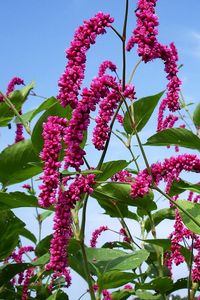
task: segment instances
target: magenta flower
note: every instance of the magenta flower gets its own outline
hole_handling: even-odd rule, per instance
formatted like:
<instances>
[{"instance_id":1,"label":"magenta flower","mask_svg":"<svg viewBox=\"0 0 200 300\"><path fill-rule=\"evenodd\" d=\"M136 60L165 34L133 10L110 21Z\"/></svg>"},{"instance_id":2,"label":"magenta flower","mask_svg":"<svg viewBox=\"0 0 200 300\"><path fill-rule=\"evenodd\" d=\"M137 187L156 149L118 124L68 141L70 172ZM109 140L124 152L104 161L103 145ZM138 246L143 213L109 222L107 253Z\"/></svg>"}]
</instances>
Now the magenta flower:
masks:
<instances>
[{"instance_id":1,"label":"magenta flower","mask_svg":"<svg viewBox=\"0 0 200 300\"><path fill-rule=\"evenodd\" d=\"M66 55L68 62L64 72L59 81L58 84L60 88L58 98L61 103L64 107L68 104L73 108L77 107L79 91L84 78L86 58L86 53L89 49L90 45L94 44L97 36L106 32L105 27L109 27L114 20L114 19L109 16L111 15L100 12L88 21L84 21L84 24L77 29L75 33L73 41L71 43L71 47L66 51Z\"/></svg>"},{"instance_id":2,"label":"magenta flower","mask_svg":"<svg viewBox=\"0 0 200 300\"><path fill-rule=\"evenodd\" d=\"M95 230L92 234L92 237L90 241L90 246L94 248L96 248L97 240L103 232L108 230L108 227L106 226L100 226L99 228Z\"/></svg>"},{"instance_id":3,"label":"magenta flower","mask_svg":"<svg viewBox=\"0 0 200 300\"><path fill-rule=\"evenodd\" d=\"M63 118L60 118L56 116L53 116L48 118L47 122L43 124L43 132L44 144L43 149L40 155L41 158L44 162L44 175L40 176L44 183L39 187L41 191L39 195L39 204L43 207L48 207L55 203L56 199L56 193L59 181L59 168L61 167L61 163L59 160L59 155L62 148L61 142L66 129L67 124L67 120Z\"/></svg>"},{"instance_id":4,"label":"magenta flower","mask_svg":"<svg viewBox=\"0 0 200 300\"><path fill-rule=\"evenodd\" d=\"M151 167L151 171L153 178L149 175L147 168L139 172L131 186L131 196L134 198L138 197L142 197L147 194L152 183L152 179L157 186L163 178L166 183L166 191L168 194L172 181L174 180L178 181L180 173L184 170L187 171L191 171L200 172L200 159L196 155L188 154L184 154L176 157L172 157L164 160L163 164L159 163L153 164Z\"/></svg>"}]
</instances>

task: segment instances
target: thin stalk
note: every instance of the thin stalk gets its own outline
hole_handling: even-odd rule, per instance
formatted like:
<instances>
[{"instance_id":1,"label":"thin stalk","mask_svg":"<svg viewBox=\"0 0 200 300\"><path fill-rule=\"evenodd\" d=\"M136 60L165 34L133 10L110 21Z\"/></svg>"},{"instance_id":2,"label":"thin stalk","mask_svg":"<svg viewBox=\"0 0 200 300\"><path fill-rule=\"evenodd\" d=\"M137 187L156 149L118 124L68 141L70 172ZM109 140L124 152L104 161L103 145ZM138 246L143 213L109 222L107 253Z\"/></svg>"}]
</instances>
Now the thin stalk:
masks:
<instances>
[{"instance_id":1,"label":"thin stalk","mask_svg":"<svg viewBox=\"0 0 200 300\"><path fill-rule=\"evenodd\" d=\"M126 36L127 26L128 16L129 0L126 0L125 13L124 18L123 31L122 38L123 36L122 45L122 53L123 59L122 76L122 91L124 91L126 82Z\"/></svg>"},{"instance_id":2,"label":"thin stalk","mask_svg":"<svg viewBox=\"0 0 200 300\"><path fill-rule=\"evenodd\" d=\"M110 27L120 39L122 42L123 40L123 38L121 34L112 26L110 26Z\"/></svg>"},{"instance_id":3,"label":"thin stalk","mask_svg":"<svg viewBox=\"0 0 200 300\"><path fill-rule=\"evenodd\" d=\"M36 218L38 222L39 231L38 234L38 242L42 241L41 240L42 224L40 217L40 215L37 207L35 208L36 214ZM33 180L33 178L31 178L31 184L32 194L35 195Z\"/></svg>"},{"instance_id":4,"label":"thin stalk","mask_svg":"<svg viewBox=\"0 0 200 300\"><path fill-rule=\"evenodd\" d=\"M195 300L195 295L199 287L199 283L195 282L192 283L191 293L190 291L190 296L189 300Z\"/></svg>"},{"instance_id":5,"label":"thin stalk","mask_svg":"<svg viewBox=\"0 0 200 300\"><path fill-rule=\"evenodd\" d=\"M88 169L92 169L91 168L86 158L84 156L83 159Z\"/></svg>"},{"instance_id":6,"label":"thin stalk","mask_svg":"<svg viewBox=\"0 0 200 300\"><path fill-rule=\"evenodd\" d=\"M136 129L135 128L135 133L138 144L142 154L144 160L148 171L149 175L151 175L153 181L153 179L152 174L150 166L148 162L148 160L143 147L138 134Z\"/></svg>"},{"instance_id":7,"label":"thin stalk","mask_svg":"<svg viewBox=\"0 0 200 300\"><path fill-rule=\"evenodd\" d=\"M4 101L8 106L9 107L11 108L14 113L23 125L26 131L29 135L31 135L31 131L30 128L26 122L24 122L23 118L21 116L14 105L12 103L9 98L5 96L0 92L0 93L3 97Z\"/></svg>"},{"instance_id":8,"label":"thin stalk","mask_svg":"<svg viewBox=\"0 0 200 300\"><path fill-rule=\"evenodd\" d=\"M79 238L80 240L81 252L82 250L84 268L87 280L87 281L89 288L90 296L91 300L96 300L93 288L93 286L90 274L89 266L87 256L85 249L84 241L85 233L86 214L87 203L89 195L90 194L86 193L83 200L83 205L82 218L80 234Z\"/></svg>"},{"instance_id":9,"label":"thin stalk","mask_svg":"<svg viewBox=\"0 0 200 300\"><path fill-rule=\"evenodd\" d=\"M176 207L180 210L186 215L199 227L200 227L200 223L186 210L181 207L178 203L175 203L177 202L173 200L170 196L165 193L159 188L155 186L153 186L153 190L154 189L156 190L166 198Z\"/></svg>"},{"instance_id":10,"label":"thin stalk","mask_svg":"<svg viewBox=\"0 0 200 300\"><path fill-rule=\"evenodd\" d=\"M142 61L142 57L136 64L134 67L129 80L128 83L130 84L132 81L136 71L138 67Z\"/></svg>"},{"instance_id":11,"label":"thin stalk","mask_svg":"<svg viewBox=\"0 0 200 300\"><path fill-rule=\"evenodd\" d=\"M33 96L44 99L46 99L48 98L37 94L33 91L29 93L31 94L29 95Z\"/></svg>"},{"instance_id":12,"label":"thin stalk","mask_svg":"<svg viewBox=\"0 0 200 300\"><path fill-rule=\"evenodd\" d=\"M188 299L190 299L190 291L192 280L192 271L193 255L193 251L194 241L194 237L192 236L191 252L190 262L189 269L189 274L187 283L188 293Z\"/></svg>"}]
</instances>

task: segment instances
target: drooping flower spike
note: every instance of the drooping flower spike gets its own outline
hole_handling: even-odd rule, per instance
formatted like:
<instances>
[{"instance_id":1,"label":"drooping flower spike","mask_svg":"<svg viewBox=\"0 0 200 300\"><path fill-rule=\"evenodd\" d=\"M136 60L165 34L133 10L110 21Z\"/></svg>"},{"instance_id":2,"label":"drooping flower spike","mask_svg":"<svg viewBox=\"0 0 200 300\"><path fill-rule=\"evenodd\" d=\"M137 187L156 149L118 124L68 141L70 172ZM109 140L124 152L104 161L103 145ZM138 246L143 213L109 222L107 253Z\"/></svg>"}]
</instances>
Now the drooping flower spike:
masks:
<instances>
[{"instance_id":1,"label":"drooping flower spike","mask_svg":"<svg viewBox=\"0 0 200 300\"><path fill-rule=\"evenodd\" d=\"M18 77L13 77L15 78L12 78L8 85L6 93L6 96L9 97L10 93L12 93L14 90L16 85L24 85L24 80ZM21 123L17 123L16 128L15 143L19 142L23 140L24 140L23 131L23 125ZM22 113L21 109L19 112L20 116Z\"/></svg>"},{"instance_id":2,"label":"drooping flower spike","mask_svg":"<svg viewBox=\"0 0 200 300\"><path fill-rule=\"evenodd\" d=\"M97 36L105 33L106 32L105 28L110 26L114 19L110 15L99 12L92 18L88 21L84 21L84 24L77 29L70 47L66 52L66 56L68 60L65 70L58 83L59 87L59 93L58 98L61 103L64 107L69 104L74 109L77 105L78 101L78 97L82 82L84 78L85 69L86 61L86 53L89 49L91 45L95 43Z\"/></svg>"},{"instance_id":3,"label":"drooping flower spike","mask_svg":"<svg viewBox=\"0 0 200 300\"><path fill-rule=\"evenodd\" d=\"M65 133L66 128L67 124L67 120L56 116L50 116L47 120L43 125L43 133L42 135L44 140L44 144L42 152L40 154L41 159L44 161L44 173L41 177L43 183L39 187L41 191L39 195L39 203L41 207L48 207L55 203L56 199L56 194L58 186L59 180L59 168L61 167L61 163L59 160L59 155L62 148L62 139Z\"/></svg>"},{"instance_id":4,"label":"drooping flower spike","mask_svg":"<svg viewBox=\"0 0 200 300\"><path fill-rule=\"evenodd\" d=\"M171 184L174 180L178 181L180 173L184 170L187 171L193 171L199 173L200 171L200 159L196 155L188 154L184 154L176 157L172 157L167 159L165 159L163 163L156 163L151 166L151 171L152 177L149 173L147 169L145 169L139 172L134 181L131 185L131 196L134 198L138 197L142 197L147 194L152 183L152 179L157 186L162 179L166 182L166 191L168 194Z\"/></svg>"}]
</instances>

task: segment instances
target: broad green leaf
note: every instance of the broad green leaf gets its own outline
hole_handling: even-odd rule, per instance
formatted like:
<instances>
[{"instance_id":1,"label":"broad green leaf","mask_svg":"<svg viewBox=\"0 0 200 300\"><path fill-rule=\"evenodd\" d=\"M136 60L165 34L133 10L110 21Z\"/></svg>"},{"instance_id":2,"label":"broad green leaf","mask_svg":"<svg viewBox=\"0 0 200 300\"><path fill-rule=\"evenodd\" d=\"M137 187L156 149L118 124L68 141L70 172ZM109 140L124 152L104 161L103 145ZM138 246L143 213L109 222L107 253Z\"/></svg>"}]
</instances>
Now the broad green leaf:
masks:
<instances>
[{"instance_id":1,"label":"broad green leaf","mask_svg":"<svg viewBox=\"0 0 200 300\"><path fill-rule=\"evenodd\" d=\"M31 264L27 263L17 263L15 264L6 264L0 267L0 286L4 285L5 284L9 281L17 274L26 270L26 269L31 267Z\"/></svg>"},{"instance_id":2,"label":"broad green leaf","mask_svg":"<svg viewBox=\"0 0 200 300\"><path fill-rule=\"evenodd\" d=\"M136 252L132 254L128 254L124 256L122 256L112 260L108 263L107 270L118 270L123 271L137 268L138 267L148 258L149 254L146 250L142 249L143 250L136 251Z\"/></svg>"},{"instance_id":3,"label":"broad green leaf","mask_svg":"<svg viewBox=\"0 0 200 300\"><path fill-rule=\"evenodd\" d=\"M151 216L153 220L154 225L156 226L161 222L166 219L173 220L175 217L175 212L173 207L171 208L167 208L161 209L156 212ZM147 232L149 232L151 229L151 220L148 218L147 218L144 226Z\"/></svg>"},{"instance_id":4,"label":"broad green leaf","mask_svg":"<svg viewBox=\"0 0 200 300\"><path fill-rule=\"evenodd\" d=\"M135 293L134 289L130 290L131 289L123 289L112 293L111 295L111 299L114 300L122 300L131 299L130 297L131 295L135 295Z\"/></svg>"},{"instance_id":5,"label":"broad green leaf","mask_svg":"<svg viewBox=\"0 0 200 300\"><path fill-rule=\"evenodd\" d=\"M34 243L36 244L37 240L34 234L27 229L25 228L23 228L19 230L19 235L20 235L30 240Z\"/></svg>"},{"instance_id":6,"label":"broad green leaf","mask_svg":"<svg viewBox=\"0 0 200 300\"><path fill-rule=\"evenodd\" d=\"M47 218L52 215L53 211L46 211L42 213L39 215L39 220L42 222Z\"/></svg>"},{"instance_id":7,"label":"broad green leaf","mask_svg":"<svg viewBox=\"0 0 200 300\"><path fill-rule=\"evenodd\" d=\"M129 282L138 277L140 276L132 273L116 271L114 270L115 271L111 271L103 273L98 279L97 283L100 289L100 290L107 289L116 288L121 286Z\"/></svg>"},{"instance_id":8,"label":"broad green leaf","mask_svg":"<svg viewBox=\"0 0 200 300\"><path fill-rule=\"evenodd\" d=\"M34 117L41 112L48 109L55 104L59 102L58 101L55 97L51 97L47 99L36 109L29 111L26 113L22 115L23 120L27 122L31 122ZM18 122L18 120L16 117L16 122Z\"/></svg>"},{"instance_id":9,"label":"broad green leaf","mask_svg":"<svg viewBox=\"0 0 200 300\"><path fill-rule=\"evenodd\" d=\"M200 224L200 204L191 202L189 201L181 200L177 200L176 202L181 208L185 210ZM200 227L190 218L181 210L179 208L179 212L181 216L183 222L188 229L195 233L200 234Z\"/></svg>"},{"instance_id":10,"label":"broad green leaf","mask_svg":"<svg viewBox=\"0 0 200 300\"><path fill-rule=\"evenodd\" d=\"M24 207L39 207L38 202L36 197L31 195L28 195L22 192L14 192L8 193L4 192L0 192L0 209L3 210L11 209L15 208Z\"/></svg>"},{"instance_id":11,"label":"broad green leaf","mask_svg":"<svg viewBox=\"0 0 200 300\"><path fill-rule=\"evenodd\" d=\"M8 257L11 253L18 243L18 240L20 232L25 226L25 224L18 218L15 215L12 211L8 210L4 211L0 211L0 259L3 259Z\"/></svg>"},{"instance_id":12,"label":"broad green leaf","mask_svg":"<svg viewBox=\"0 0 200 300\"><path fill-rule=\"evenodd\" d=\"M167 295L171 294L171 293L176 291L179 290L186 289L188 286L188 278L180 278L182 279L178 279L173 285L172 289L170 290L166 293Z\"/></svg>"},{"instance_id":13,"label":"broad green leaf","mask_svg":"<svg viewBox=\"0 0 200 300\"><path fill-rule=\"evenodd\" d=\"M150 244L158 246L164 249L164 251L171 250L171 240L169 239L146 239L148 240L144 240L144 242ZM187 264L190 265L191 259L191 251L188 249L182 246L181 247L180 251L181 253L184 257Z\"/></svg>"},{"instance_id":14,"label":"broad green leaf","mask_svg":"<svg viewBox=\"0 0 200 300\"><path fill-rule=\"evenodd\" d=\"M43 255L34 261L30 263L34 266L42 266L44 265L49 261L50 255L51 254L47 253Z\"/></svg>"},{"instance_id":15,"label":"broad green leaf","mask_svg":"<svg viewBox=\"0 0 200 300\"><path fill-rule=\"evenodd\" d=\"M20 110L23 104L26 100L30 92L33 88L35 84L36 83L32 82L31 83L27 85L23 88L20 90L16 90L12 92L9 96L9 98L10 100L17 110ZM14 112L9 108L5 102L1 102L0 105L0 125L3 120L4 127L5 125L5 121L7 118L7 123L8 123L12 120L14 116Z\"/></svg>"},{"instance_id":16,"label":"broad green leaf","mask_svg":"<svg viewBox=\"0 0 200 300\"><path fill-rule=\"evenodd\" d=\"M39 158L34 152L32 144L30 140L25 140L19 142L4 149L0 154L0 180L4 186L8 186L17 183L21 182L34 176L42 172L42 168L38 166L34 166L29 163L32 162L39 162Z\"/></svg>"},{"instance_id":17,"label":"broad green leaf","mask_svg":"<svg viewBox=\"0 0 200 300\"><path fill-rule=\"evenodd\" d=\"M120 171L124 169L128 166L130 162L128 162L125 160L117 160L115 161L110 161L102 164L101 168L102 174L97 175L96 178L97 181L105 181L110 178L114 175Z\"/></svg>"},{"instance_id":18,"label":"broad green leaf","mask_svg":"<svg viewBox=\"0 0 200 300\"><path fill-rule=\"evenodd\" d=\"M60 173L67 176L70 176L78 174L86 175L91 174L100 174L103 172L100 170L92 169L90 170L83 170L79 172L73 171L75 172L71 171L65 170Z\"/></svg>"},{"instance_id":19,"label":"broad green leaf","mask_svg":"<svg viewBox=\"0 0 200 300\"><path fill-rule=\"evenodd\" d=\"M194 124L197 128L200 127L200 103L199 103L196 108L193 114L193 120Z\"/></svg>"},{"instance_id":20,"label":"broad green leaf","mask_svg":"<svg viewBox=\"0 0 200 300\"><path fill-rule=\"evenodd\" d=\"M63 108L58 101L57 102L44 112L37 122L33 130L32 135L32 142L35 150L38 154L42 149L43 145L43 139L42 135L43 129L43 123L46 122L49 116L57 116L69 119L71 118L71 107L67 106L66 108Z\"/></svg>"},{"instance_id":21,"label":"broad green leaf","mask_svg":"<svg viewBox=\"0 0 200 300\"><path fill-rule=\"evenodd\" d=\"M50 242L52 238L52 235L48 235L40 241L36 247L35 252L38 257L40 257L44 255L49 251L50 247Z\"/></svg>"},{"instance_id":22,"label":"broad green leaf","mask_svg":"<svg viewBox=\"0 0 200 300\"><path fill-rule=\"evenodd\" d=\"M22 114L21 117L25 123L31 122L30 121L31 117L33 114L35 110L32 110L27 112ZM18 119L18 116L17 118L16 116L14 122L17 124L22 122Z\"/></svg>"},{"instance_id":23,"label":"broad green leaf","mask_svg":"<svg viewBox=\"0 0 200 300\"><path fill-rule=\"evenodd\" d=\"M154 295L151 293L146 291L138 290L137 290L135 294L140 298L138 299L147 300L163 300L163 297L160 295Z\"/></svg>"},{"instance_id":24,"label":"broad green leaf","mask_svg":"<svg viewBox=\"0 0 200 300\"><path fill-rule=\"evenodd\" d=\"M91 196L96 199L100 202L107 201L115 205L116 204L130 205L142 208L143 210L147 212L156 209L156 204L152 201L153 199L153 195L154 194L150 193L142 198L138 198L134 199L130 196L131 189L130 184L110 182L104 185L98 187L94 189L94 191Z\"/></svg>"},{"instance_id":25,"label":"broad green leaf","mask_svg":"<svg viewBox=\"0 0 200 300\"><path fill-rule=\"evenodd\" d=\"M173 181L171 186L170 189L169 195L172 196L183 193L184 192L187 190L194 191L192 192L200 193L200 184L194 184L181 179L178 181Z\"/></svg>"},{"instance_id":26,"label":"broad green leaf","mask_svg":"<svg viewBox=\"0 0 200 300\"><path fill-rule=\"evenodd\" d=\"M200 139L194 134L190 131L184 128L172 128L164 130L163 130L155 134L149 138L145 144L147 146L159 146L178 145L187 148L200 150Z\"/></svg>"},{"instance_id":27,"label":"broad green leaf","mask_svg":"<svg viewBox=\"0 0 200 300\"><path fill-rule=\"evenodd\" d=\"M159 291L161 294L165 294L165 293L173 288L173 282L170 277L165 277L159 278L159 277L155 279L148 283L142 283L144 284L137 283L136 288L137 289L143 289ZM137 292L136 293L137 295Z\"/></svg>"},{"instance_id":28,"label":"broad green leaf","mask_svg":"<svg viewBox=\"0 0 200 300\"><path fill-rule=\"evenodd\" d=\"M47 300L69 300L68 295L66 294L61 290L57 290L57 291L46 299Z\"/></svg>"},{"instance_id":29,"label":"broad green leaf","mask_svg":"<svg viewBox=\"0 0 200 300\"><path fill-rule=\"evenodd\" d=\"M86 248L86 250L88 261L92 262L103 261L108 261L118 257L126 255L126 252L119 250L110 249L102 248Z\"/></svg>"},{"instance_id":30,"label":"broad green leaf","mask_svg":"<svg viewBox=\"0 0 200 300\"><path fill-rule=\"evenodd\" d=\"M114 241L110 242L106 242L102 247L103 248L107 248L112 249L117 248L117 249L121 248L127 250L133 250L133 246L126 242Z\"/></svg>"},{"instance_id":31,"label":"broad green leaf","mask_svg":"<svg viewBox=\"0 0 200 300\"><path fill-rule=\"evenodd\" d=\"M160 92L162 93L155 94L155 95L142 98L134 102L133 103L129 108L130 112L133 114L136 128L138 133L139 132L140 132L148 122L154 110L160 99L164 93L164 91ZM128 112L126 112L124 119L124 128L126 132L130 134L134 133L134 129L131 124L130 119Z\"/></svg>"}]
</instances>

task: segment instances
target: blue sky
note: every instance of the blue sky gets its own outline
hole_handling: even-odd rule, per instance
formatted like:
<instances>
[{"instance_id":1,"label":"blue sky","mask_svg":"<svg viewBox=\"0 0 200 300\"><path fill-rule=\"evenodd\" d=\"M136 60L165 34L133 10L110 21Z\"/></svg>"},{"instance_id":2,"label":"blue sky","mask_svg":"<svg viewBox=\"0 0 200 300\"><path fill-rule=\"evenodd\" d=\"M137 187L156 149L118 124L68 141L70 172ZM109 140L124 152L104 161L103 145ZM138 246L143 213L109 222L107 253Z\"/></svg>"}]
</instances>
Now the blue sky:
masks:
<instances>
[{"instance_id":1,"label":"blue sky","mask_svg":"<svg viewBox=\"0 0 200 300\"><path fill-rule=\"evenodd\" d=\"M16 0L1 1L0 8L1 12L0 25L1 48L0 55L0 90L5 91L8 82L14 76L21 76L27 83L32 80L36 80L36 93L46 96L57 95L57 82L66 65L65 50L69 45L75 29L81 24L83 20L91 17L98 11L109 12L116 20L114 26L118 29L122 28L124 0L94 0L41 0ZM200 25L199 21L200 1L194 0L158 0L157 11L160 23L159 32L159 40L166 45L174 40L179 52L180 62L185 66L179 71L183 84L182 88L186 101L198 103L200 96L199 82L200 72ZM112 59L121 69L121 43L110 29L107 35L98 38L96 45L91 48L88 54L88 58L85 85L97 74L97 69L100 62L106 59ZM134 79L134 83L138 97L150 95L165 89L166 81L162 64L158 62L153 62L146 65L141 65ZM89 225L89 233L95 228L102 224L103 217L97 212L98 218L92 212L99 209L93 203L89 211L88 221ZM110 151L113 159L124 158L125 152L120 149L116 139ZM134 10L136 6L136 1L130 1L130 9L128 29L130 35L135 23ZM152 162L170 155L169 150L162 148L162 153L157 148L151 156ZM135 48L128 56L128 74L138 59ZM79 288L79 279L76 279L70 292L72 300L77 299L80 294ZM37 107L41 100L34 97L25 105L25 109L31 109ZM12 142L7 139L6 131L1 129L1 147ZM143 138L147 137L152 128L147 128ZM91 227L95 220L97 225ZM164 229L160 229L161 235ZM23 216L23 211L19 212ZM113 221L109 221L111 226Z\"/></svg>"}]
</instances>

